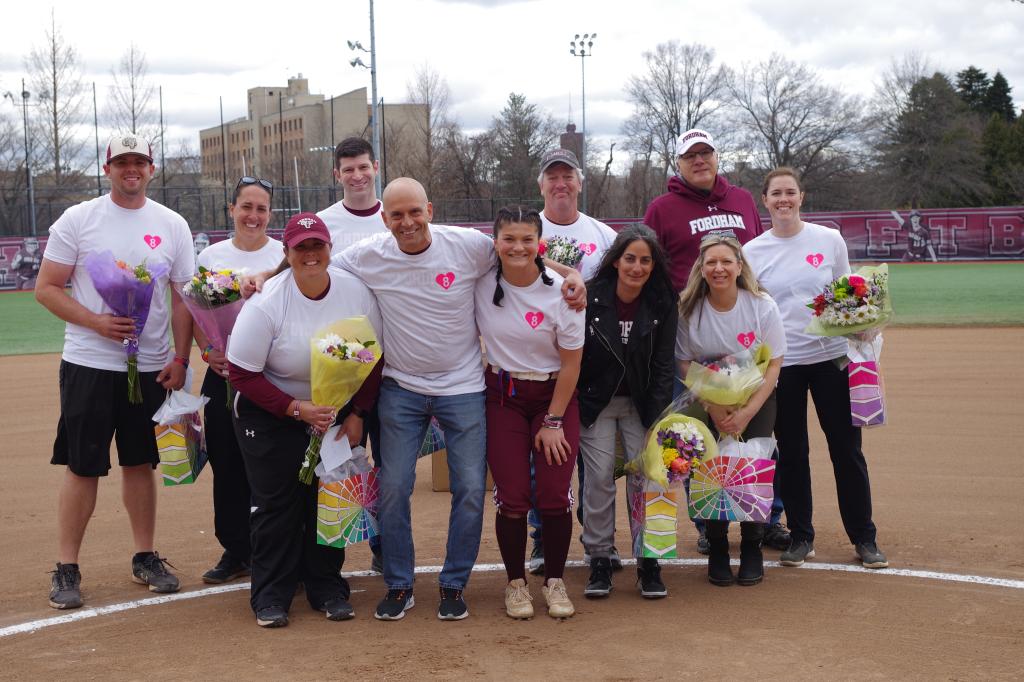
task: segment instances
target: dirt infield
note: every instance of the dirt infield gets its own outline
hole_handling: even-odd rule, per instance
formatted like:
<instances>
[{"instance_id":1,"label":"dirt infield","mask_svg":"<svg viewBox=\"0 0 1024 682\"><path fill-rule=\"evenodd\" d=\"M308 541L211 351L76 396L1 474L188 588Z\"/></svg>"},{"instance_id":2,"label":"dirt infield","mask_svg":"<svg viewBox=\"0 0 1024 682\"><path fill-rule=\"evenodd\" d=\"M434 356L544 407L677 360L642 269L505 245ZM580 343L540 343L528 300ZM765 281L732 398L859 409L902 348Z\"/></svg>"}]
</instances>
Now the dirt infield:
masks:
<instances>
[{"instance_id":1,"label":"dirt infield","mask_svg":"<svg viewBox=\"0 0 1024 682\"><path fill-rule=\"evenodd\" d=\"M296 598L290 628L270 632L255 627L245 590L141 607L0 638L0 679L36 679L59 675L87 679L340 678L392 679L453 678L664 679L686 677L1012 679L1024 677L1024 589L876 573L770 568L761 587L715 588L707 583L702 566L666 567L667 599L649 602L638 597L630 567L615 575L615 591L607 601L584 600L585 568L570 568L566 578L579 615L562 623L542 615L524 623L503 616L503 571L476 572L466 594L472 617L453 624L436 620L436 575L418 575L416 606L401 623L380 623L371 616L384 587L378 576L352 578L355 621L330 624ZM990 329L889 329L884 359L890 425L865 433L880 543L895 568L1024 580L1024 467L1020 466L1024 431L1024 367L1019 351L1020 328ZM0 628L61 615L47 606L45 597L55 557L55 490L63 471L47 464L57 418L57 355L0 357L3 477L0 481ZM101 486L99 502L80 557L87 607L119 604L152 596L129 580L131 546L116 470ZM212 530L210 475L205 471L196 485L160 490L157 549L175 564L185 592L203 588L198 576L220 555ZM823 436L812 430L817 563L853 564L853 553L841 529ZM413 505L418 566L442 564L449 496L430 492L429 462L421 460ZM493 534L493 512L488 510L479 562L500 562ZM368 569L369 553L363 544L350 551L345 570ZM692 527L681 523L682 556L696 560ZM628 547L628 527L620 494L618 547ZM583 549L574 543L569 558L580 559ZM534 597L542 606L538 580L532 581Z\"/></svg>"}]
</instances>

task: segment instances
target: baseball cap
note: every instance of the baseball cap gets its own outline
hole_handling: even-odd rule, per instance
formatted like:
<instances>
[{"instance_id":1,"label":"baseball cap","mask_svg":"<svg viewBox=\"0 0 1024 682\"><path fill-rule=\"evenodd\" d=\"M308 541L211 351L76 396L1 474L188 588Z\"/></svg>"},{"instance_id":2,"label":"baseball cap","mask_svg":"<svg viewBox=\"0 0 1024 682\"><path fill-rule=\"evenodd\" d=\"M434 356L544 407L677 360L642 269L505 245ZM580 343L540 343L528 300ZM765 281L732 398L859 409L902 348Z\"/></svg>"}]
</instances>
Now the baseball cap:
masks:
<instances>
[{"instance_id":1,"label":"baseball cap","mask_svg":"<svg viewBox=\"0 0 1024 682\"><path fill-rule=\"evenodd\" d=\"M283 235L283 241L286 246L291 248L303 241L312 238L318 239L331 244L330 232L324 222L316 214L308 212L295 214L288 222Z\"/></svg>"},{"instance_id":2,"label":"baseball cap","mask_svg":"<svg viewBox=\"0 0 1024 682\"><path fill-rule=\"evenodd\" d=\"M111 138L108 144L106 155L106 160L108 163L115 158L128 154L137 154L144 157L152 163L153 162L152 147L150 143L146 138L133 134L127 134Z\"/></svg>"},{"instance_id":3,"label":"baseball cap","mask_svg":"<svg viewBox=\"0 0 1024 682\"><path fill-rule=\"evenodd\" d=\"M711 135L706 131L699 129L690 129L679 136L676 146L676 155L680 156L697 144L703 143L715 150L716 148Z\"/></svg>"},{"instance_id":4,"label":"baseball cap","mask_svg":"<svg viewBox=\"0 0 1024 682\"><path fill-rule=\"evenodd\" d=\"M576 170L582 170L576 155L571 151L564 149L557 149L545 153L541 158L540 167L540 172L544 172L548 168L556 163L563 163L571 167Z\"/></svg>"}]
</instances>

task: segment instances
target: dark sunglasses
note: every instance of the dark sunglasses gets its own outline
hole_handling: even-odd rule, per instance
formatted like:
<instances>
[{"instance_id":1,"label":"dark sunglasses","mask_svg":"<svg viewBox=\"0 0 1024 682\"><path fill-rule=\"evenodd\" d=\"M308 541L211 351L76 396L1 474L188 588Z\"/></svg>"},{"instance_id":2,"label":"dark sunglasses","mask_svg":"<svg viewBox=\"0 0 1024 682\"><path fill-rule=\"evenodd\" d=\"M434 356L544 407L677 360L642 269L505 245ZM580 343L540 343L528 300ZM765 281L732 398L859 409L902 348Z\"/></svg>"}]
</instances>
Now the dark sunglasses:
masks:
<instances>
[{"instance_id":1,"label":"dark sunglasses","mask_svg":"<svg viewBox=\"0 0 1024 682\"><path fill-rule=\"evenodd\" d=\"M273 192L273 184L269 180L247 176L242 176L239 180L236 186L235 191L237 192L241 187L245 186L258 184L262 187L272 196Z\"/></svg>"}]
</instances>

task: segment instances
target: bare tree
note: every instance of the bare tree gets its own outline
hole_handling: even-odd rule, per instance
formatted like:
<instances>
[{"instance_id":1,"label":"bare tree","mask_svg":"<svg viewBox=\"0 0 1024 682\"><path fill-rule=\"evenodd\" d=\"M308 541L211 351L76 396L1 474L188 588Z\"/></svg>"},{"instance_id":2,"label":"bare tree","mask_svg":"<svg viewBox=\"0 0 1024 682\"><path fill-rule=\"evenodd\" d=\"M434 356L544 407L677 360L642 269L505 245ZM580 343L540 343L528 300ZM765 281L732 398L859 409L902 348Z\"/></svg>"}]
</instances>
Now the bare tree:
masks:
<instances>
[{"instance_id":1,"label":"bare tree","mask_svg":"<svg viewBox=\"0 0 1024 682\"><path fill-rule=\"evenodd\" d=\"M443 208L440 216L434 216L440 220L486 220L492 217L490 209L482 210L483 200L491 197L491 184L494 165L491 154L492 144L487 132L476 135L466 135L455 124L448 129L444 142L441 165L444 182L439 195L443 202L435 199L435 210Z\"/></svg>"},{"instance_id":2,"label":"bare tree","mask_svg":"<svg viewBox=\"0 0 1024 682\"><path fill-rule=\"evenodd\" d=\"M407 98L410 103L423 105L425 116L415 120L408 133L420 137L416 144L412 145L409 161L410 171L425 187L429 196L434 196L434 191L438 183L441 164L442 148L453 124L449 114L451 94L447 81L437 71L428 64L423 64L414 71L413 80L407 83Z\"/></svg>"},{"instance_id":3,"label":"bare tree","mask_svg":"<svg viewBox=\"0 0 1024 682\"><path fill-rule=\"evenodd\" d=\"M674 166L676 140L684 130L709 124L723 103L722 96L725 92L726 68L714 64L714 50L701 44L683 44L678 41L670 41L656 46L655 51L644 53L646 71L629 79L626 86L626 92L634 107L633 114L623 127L623 133L631 142L627 145L632 151L653 147L657 153L666 176Z\"/></svg>"},{"instance_id":4,"label":"bare tree","mask_svg":"<svg viewBox=\"0 0 1024 682\"><path fill-rule=\"evenodd\" d=\"M65 184L65 175L75 175L78 170L76 160L85 143L85 138L78 138L76 128L83 105L81 71L77 51L64 37L55 21L55 15L51 11L51 26L46 30L43 44L32 49L26 63L33 86L40 94L41 105L37 117L41 133L41 150L52 169L54 186L60 187Z\"/></svg>"},{"instance_id":5,"label":"bare tree","mask_svg":"<svg viewBox=\"0 0 1024 682\"><path fill-rule=\"evenodd\" d=\"M109 107L112 124L119 131L135 133L151 139L159 133L153 106L155 90L148 80L148 67L145 53L132 42L122 56L117 68L110 71L114 81L110 91Z\"/></svg>"},{"instance_id":6,"label":"bare tree","mask_svg":"<svg viewBox=\"0 0 1024 682\"><path fill-rule=\"evenodd\" d=\"M872 102L873 120L882 136L889 138L896 134L897 122L909 103L911 89L922 79L931 75L934 71L926 57L916 52L910 52L899 58L892 58L888 70L883 73L875 88L875 95Z\"/></svg>"},{"instance_id":7,"label":"bare tree","mask_svg":"<svg viewBox=\"0 0 1024 682\"><path fill-rule=\"evenodd\" d=\"M858 154L860 137L866 126L861 99L844 94L840 89L822 84L817 74L805 65L790 61L777 53L755 65L746 65L729 80L740 146L748 152L747 166L764 170L784 165L796 168L808 187L817 189L836 176L851 172L861 161Z\"/></svg>"},{"instance_id":8,"label":"bare tree","mask_svg":"<svg viewBox=\"0 0 1024 682\"><path fill-rule=\"evenodd\" d=\"M27 183L25 169L25 157L21 123L5 112L0 117L0 234L19 234L28 223L28 200L26 194Z\"/></svg>"}]
</instances>

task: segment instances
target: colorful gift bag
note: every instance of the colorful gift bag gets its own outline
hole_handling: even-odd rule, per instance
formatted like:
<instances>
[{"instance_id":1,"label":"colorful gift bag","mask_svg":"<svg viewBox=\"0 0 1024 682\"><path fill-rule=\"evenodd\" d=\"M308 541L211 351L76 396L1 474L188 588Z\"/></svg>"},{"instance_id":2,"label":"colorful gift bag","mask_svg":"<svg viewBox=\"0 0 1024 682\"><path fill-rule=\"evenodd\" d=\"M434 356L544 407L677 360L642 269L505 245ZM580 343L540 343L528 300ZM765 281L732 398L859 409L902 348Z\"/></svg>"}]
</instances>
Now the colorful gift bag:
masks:
<instances>
[{"instance_id":1,"label":"colorful gift bag","mask_svg":"<svg viewBox=\"0 0 1024 682\"><path fill-rule=\"evenodd\" d=\"M865 361L863 362L852 362L848 365L849 375L849 386L852 422L854 426L861 427L879 426L885 424L886 418L884 401L877 361Z\"/></svg>"},{"instance_id":2,"label":"colorful gift bag","mask_svg":"<svg viewBox=\"0 0 1024 682\"><path fill-rule=\"evenodd\" d=\"M377 478L379 470L375 468L365 472L355 474L340 481L326 483L321 482L319 487L317 513L317 544L340 548L364 541L379 535L378 515L379 495L379 486Z\"/></svg>"},{"instance_id":3,"label":"colorful gift bag","mask_svg":"<svg viewBox=\"0 0 1024 682\"><path fill-rule=\"evenodd\" d=\"M645 515L643 535L642 557L647 558L665 559L677 557L677 544L676 540L677 532L678 490L669 490L658 492L644 492L644 511Z\"/></svg>"},{"instance_id":4,"label":"colorful gift bag","mask_svg":"<svg viewBox=\"0 0 1024 682\"><path fill-rule=\"evenodd\" d=\"M769 458L720 455L701 461L694 467L690 481L688 510L690 518L707 520L768 522L774 494L773 489L775 462Z\"/></svg>"},{"instance_id":5,"label":"colorful gift bag","mask_svg":"<svg viewBox=\"0 0 1024 682\"><path fill-rule=\"evenodd\" d=\"M180 416L177 421L169 424L157 424L154 428L159 455L161 477L165 486L174 486L194 483L206 463L208 458L202 424L198 412Z\"/></svg>"}]
</instances>

